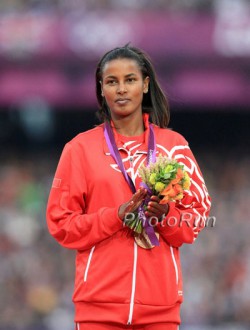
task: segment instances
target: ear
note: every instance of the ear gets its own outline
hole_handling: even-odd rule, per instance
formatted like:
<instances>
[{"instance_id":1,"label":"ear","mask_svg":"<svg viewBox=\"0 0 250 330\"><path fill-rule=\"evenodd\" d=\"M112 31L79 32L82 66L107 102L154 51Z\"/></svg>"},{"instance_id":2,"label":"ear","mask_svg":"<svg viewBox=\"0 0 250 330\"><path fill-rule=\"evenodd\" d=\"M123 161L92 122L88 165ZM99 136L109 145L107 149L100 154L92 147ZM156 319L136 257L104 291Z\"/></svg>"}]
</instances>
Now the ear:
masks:
<instances>
[{"instance_id":1,"label":"ear","mask_svg":"<svg viewBox=\"0 0 250 330\"><path fill-rule=\"evenodd\" d=\"M143 86L143 93L147 93L149 88L149 83L150 81L148 76L144 79Z\"/></svg>"}]
</instances>

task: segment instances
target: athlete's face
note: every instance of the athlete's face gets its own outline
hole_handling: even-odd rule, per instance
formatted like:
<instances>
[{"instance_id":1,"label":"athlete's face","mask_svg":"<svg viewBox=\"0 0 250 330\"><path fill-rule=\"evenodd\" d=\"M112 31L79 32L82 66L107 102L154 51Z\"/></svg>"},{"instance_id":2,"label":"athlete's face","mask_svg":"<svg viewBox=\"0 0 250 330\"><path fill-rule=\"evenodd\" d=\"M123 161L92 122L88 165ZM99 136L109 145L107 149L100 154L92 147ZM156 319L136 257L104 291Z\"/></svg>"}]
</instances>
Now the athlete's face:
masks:
<instances>
[{"instance_id":1,"label":"athlete's face","mask_svg":"<svg viewBox=\"0 0 250 330\"><path fill-rule=\"evenodd\" d=\"M142 113L142 107L143 93L148 92L149 77L143 78L140 68L135 60L129 59L116 59L108 62L104 65L102 77L102 93L110 110L112 119L117 119L132 115L139 112Z\"/></svg>"}]
</instances>

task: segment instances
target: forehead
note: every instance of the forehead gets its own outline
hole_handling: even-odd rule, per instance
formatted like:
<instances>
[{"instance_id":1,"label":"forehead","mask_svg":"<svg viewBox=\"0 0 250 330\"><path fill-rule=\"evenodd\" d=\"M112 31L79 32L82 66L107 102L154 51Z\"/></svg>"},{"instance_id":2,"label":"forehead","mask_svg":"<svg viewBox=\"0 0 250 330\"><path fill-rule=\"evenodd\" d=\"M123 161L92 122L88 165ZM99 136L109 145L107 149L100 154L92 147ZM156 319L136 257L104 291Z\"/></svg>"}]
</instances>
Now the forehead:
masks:
<instances>
[{"instance_id":1,"label":"forehead","mask_svg":"<svg viewBox=\"0 0 250 330\"><path fill-rule=\"evenodd\" d=\"M102 73L103 77L111 75L113 76L122 75L133 74L133 73L137 75L142 75L141 70L136 60L132 59L122 58L118 58L120 59L115 59L108 62L104 65Z\"/></svg>"}]
</instances>

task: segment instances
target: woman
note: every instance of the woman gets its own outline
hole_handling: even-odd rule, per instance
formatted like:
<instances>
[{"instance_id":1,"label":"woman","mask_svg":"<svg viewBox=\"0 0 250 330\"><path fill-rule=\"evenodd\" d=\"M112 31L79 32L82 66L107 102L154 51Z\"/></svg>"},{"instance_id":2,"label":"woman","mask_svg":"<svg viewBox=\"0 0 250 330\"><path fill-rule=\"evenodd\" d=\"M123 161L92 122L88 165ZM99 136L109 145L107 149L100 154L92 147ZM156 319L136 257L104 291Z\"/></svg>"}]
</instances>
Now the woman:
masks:
<instances>
[{"instance_id":1,"label":"woman","mask_svg":"<svg viewBox=\"0 0 250 330\"><path fill-rule=\"evenodd\" d=\"M202 175L186 140L179 134L166 128L169 121L169 112L167 100L158 83L153 66L148 56L142 50L129 46L116 48L105 54L98 64L96 72L96 89L97 99L100 107L99 114L104 123L75 137L64 147L56 172L49 198L47 210L47 223L51 235L64 247L77 250L75 286L73 297L75 308L75 321L77 330L92 329L136 329L155 330L166 329L177 330L180 323L180 306L183 300L182 289L182 279L179 252L179 247L184 243L193 243L202 227L210 209L210 199ZM149 162L151 153L160 154L176 159L185 166L192 182L189 193L180 201L161 205L158 197L152 195L145 216L160 219L154 228L159 238L159 245L143 246L135 238L134 233L126 224L126 215L135 212L146 196L147 190L140 187L140 180L138 169L142 163Z\"/></svg>"}]
</instances>

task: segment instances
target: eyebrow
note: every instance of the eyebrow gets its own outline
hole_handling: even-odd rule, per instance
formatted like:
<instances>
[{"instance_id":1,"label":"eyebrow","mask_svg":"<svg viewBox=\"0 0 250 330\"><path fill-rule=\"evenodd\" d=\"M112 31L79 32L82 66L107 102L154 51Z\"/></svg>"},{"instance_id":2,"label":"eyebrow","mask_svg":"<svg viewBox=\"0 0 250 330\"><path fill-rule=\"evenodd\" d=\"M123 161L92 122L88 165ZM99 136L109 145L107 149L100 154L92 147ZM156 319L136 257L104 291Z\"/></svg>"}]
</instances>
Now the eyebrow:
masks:
<instances>
[{"instance_id":1,"label":"eyebrow","mask_svg":"<svg viewBox=\"0 0 250 330\"><path fill-rule=\"evenodd\" d=\"M106 79L110 79L111 78L116 79L117 77L113 75L109 75L103 78ZM128 77L136 76L136 74L135 73L132 73L125 75L125 78L130 78Z\"/></svg>"}]
</instances>

